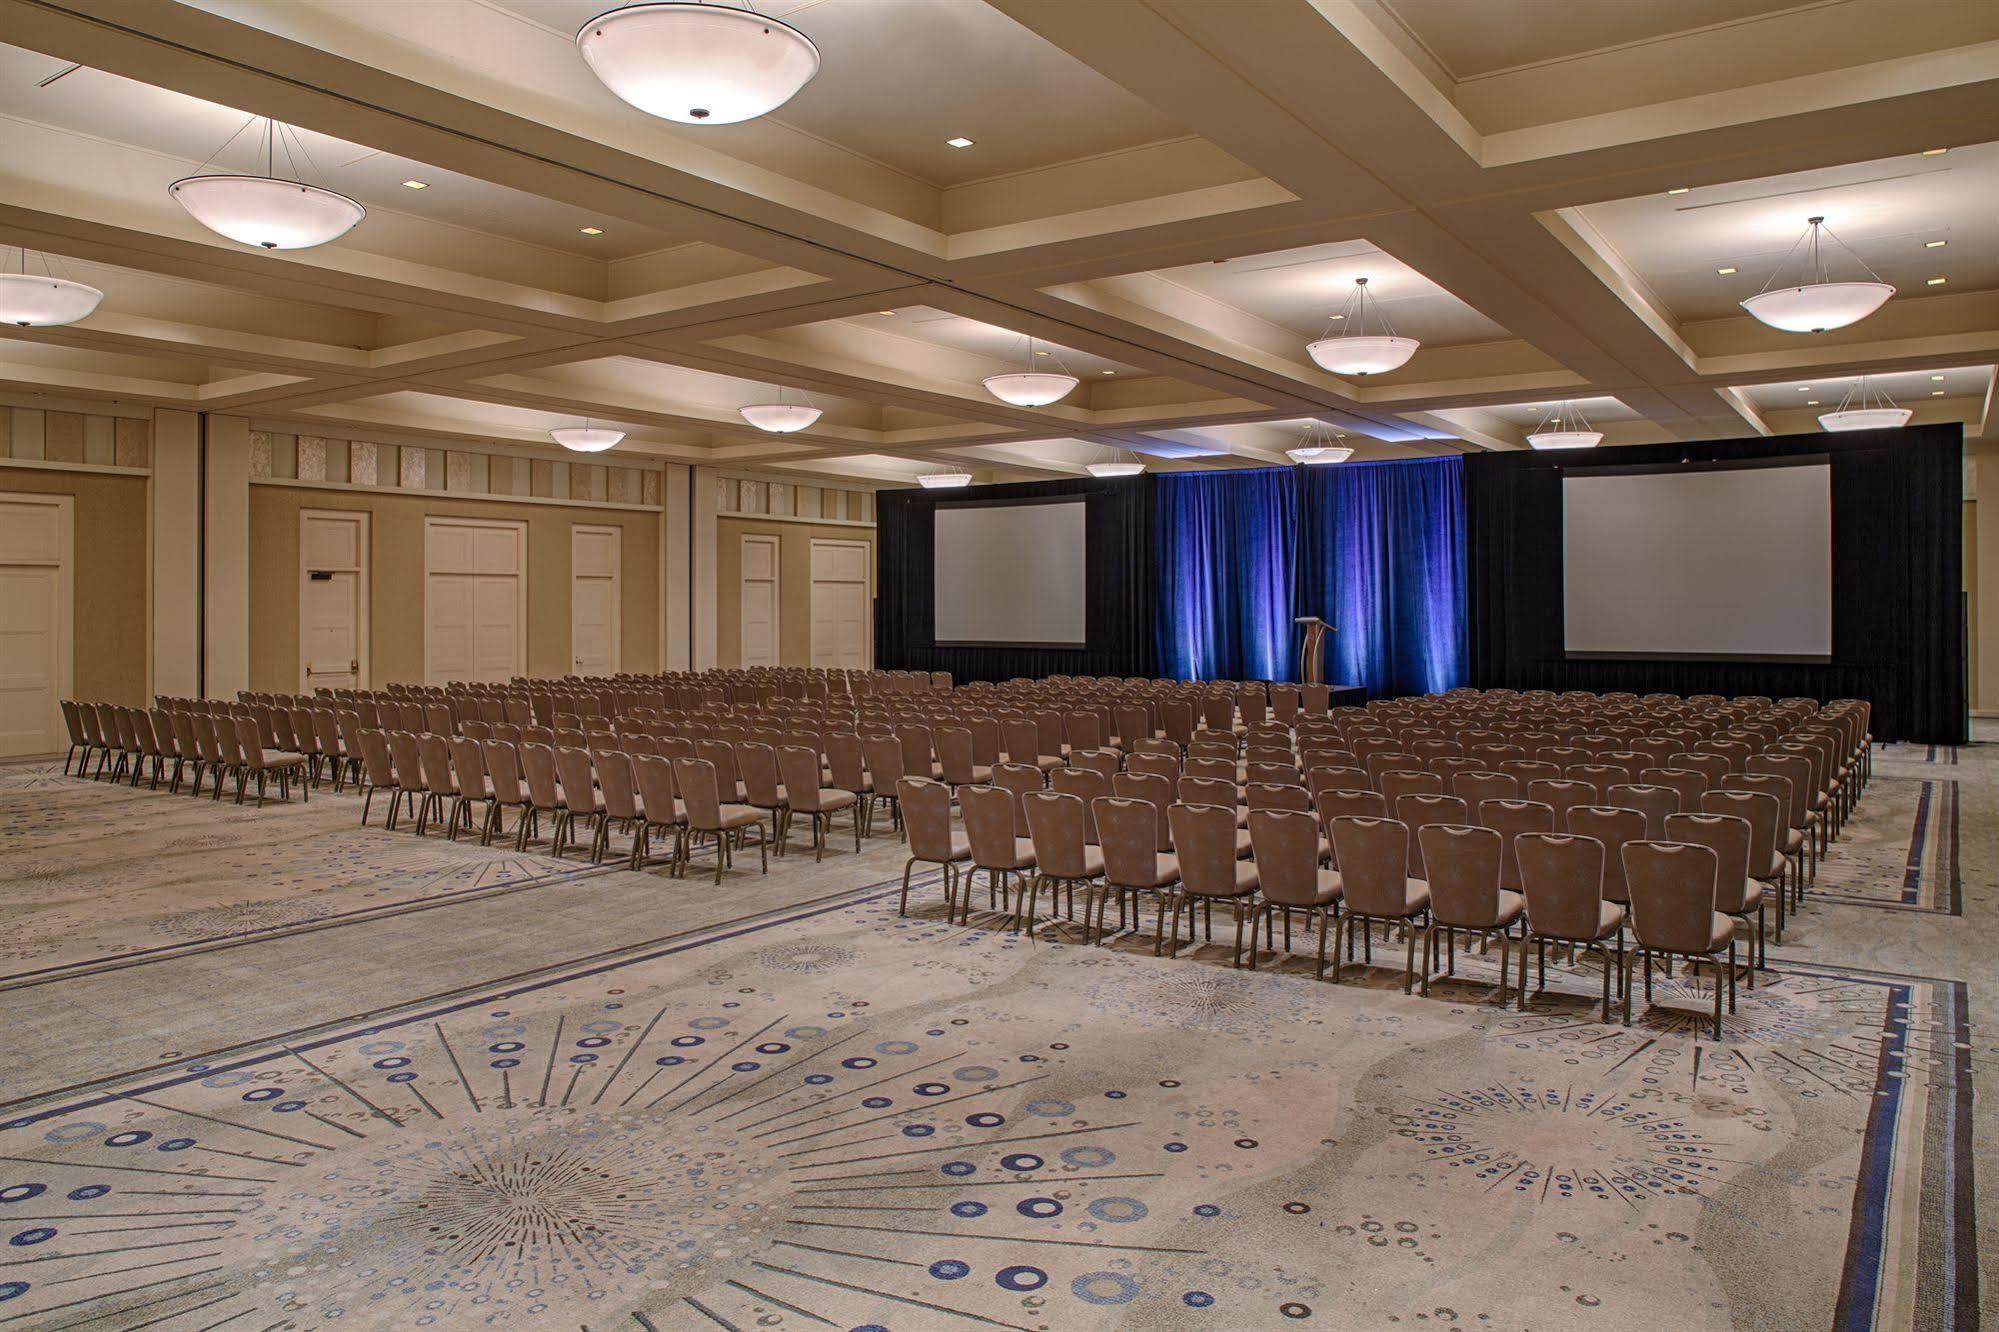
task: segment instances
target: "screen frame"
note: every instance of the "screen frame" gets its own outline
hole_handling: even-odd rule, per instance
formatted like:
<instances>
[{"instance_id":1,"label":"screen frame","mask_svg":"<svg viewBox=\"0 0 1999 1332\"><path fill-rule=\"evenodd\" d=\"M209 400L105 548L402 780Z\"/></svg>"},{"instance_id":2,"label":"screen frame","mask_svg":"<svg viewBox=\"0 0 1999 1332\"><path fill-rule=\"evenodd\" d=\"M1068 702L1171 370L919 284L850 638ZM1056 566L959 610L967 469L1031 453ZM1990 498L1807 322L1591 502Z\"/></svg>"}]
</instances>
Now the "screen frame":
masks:
<instances>
[{"instance_id":1,"label":"screen frame","mask_svg":"<svg viewBox=\"0 0 1999 1332\"><path fill-rule=\"evenodd\" d=\"M1056 506L1074 504L1082 507L1084 526L1084 568L1081 575L1083 580L1084 636L1082 640L1005 640L944 638L936 636L936 598L933 584L931 603L931 643L935 648L1022 649L1084 651L1089 649L1092 620L1088 567L1090 556L1090 520L1088 494L1078 493L1066 495L981 497L970 495L937 500L933 505L930 547L933 580L936 566L936 542L935 513L948 509L977 509Z\"/></svg>"},{"instance_id":2,"label":"screen frame","mask_svg":"<svg viewBox=\"0 0 1999 1332\"><path fill-rule=\"evenodd\" d=\"M1643 463L1617 463L1570 469L1556 468L1562 475L1558 490L1561 514L1566 514L1567 497L1566 482L1571 470L1577 478L1766 470L1816 466L1827 467L1828 521L1828 637L1835 651L1822 654L1683 652L1580 651L1567 648L1566 595L1558 621L1562 639L1561 659L1572 661L1638 662L1653 661L1828 665L1838 660L1837 538L1830 533L1836 516L1832 511L1834 481L1831 453L1819 452L1765 457ZM1559 569L1565 593L1568 566L1565 522L1558 522L1556 543Z\"/></svg>"}]
</instances>

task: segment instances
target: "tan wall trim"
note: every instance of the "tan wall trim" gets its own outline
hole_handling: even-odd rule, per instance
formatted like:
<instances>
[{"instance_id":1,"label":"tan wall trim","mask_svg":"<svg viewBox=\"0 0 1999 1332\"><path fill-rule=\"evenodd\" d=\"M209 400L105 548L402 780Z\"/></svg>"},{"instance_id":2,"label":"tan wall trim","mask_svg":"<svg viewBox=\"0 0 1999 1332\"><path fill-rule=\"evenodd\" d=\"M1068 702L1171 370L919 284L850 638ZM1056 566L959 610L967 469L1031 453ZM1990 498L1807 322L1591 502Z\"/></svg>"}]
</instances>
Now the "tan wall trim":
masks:
<instances>
[{"instance_id":1,"label":"tan wall trim","mask_svg":"<svg viewBox=\"0 0 1999 1332\"><path fill-rule=\"evenodd\" d=\"M591 500L482 493L470 494L440 490L361 485L345 482L331 482L282 477L251 479L250 485L357 493L367 495L396 494L417 498L430 497L473 500L511 505L538 505L574 509L596 509L657 514L661 512L660 506Z\"/></svg>"},{"instance_id":2,"label":"tan wall trim","mask_svg":"<svg viewBox=\"0 0 1999 1332\"><path fill-rule=\"evenodd\" d=\"M0 468L144 477L151 475L151 469L110 465L38 459L0 458Z\"/></svg>"}]
</instances>

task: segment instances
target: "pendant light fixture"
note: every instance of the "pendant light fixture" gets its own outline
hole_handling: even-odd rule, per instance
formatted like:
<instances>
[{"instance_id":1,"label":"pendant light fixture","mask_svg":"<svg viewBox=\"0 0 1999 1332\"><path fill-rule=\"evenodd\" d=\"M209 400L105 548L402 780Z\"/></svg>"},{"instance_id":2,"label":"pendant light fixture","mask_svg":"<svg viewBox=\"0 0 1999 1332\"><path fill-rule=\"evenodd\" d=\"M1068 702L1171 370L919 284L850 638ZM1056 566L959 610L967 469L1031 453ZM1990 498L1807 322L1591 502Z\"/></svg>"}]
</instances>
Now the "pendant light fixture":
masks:
<instances>
[{"instance_id":1,"label":"pendant light fixture","mask_svg":"<svg viewBox=\"0 0 1999 1332\"><path fill-rule=\"evenodd\" d=\"M1377 322L1384 332L1368 334L1366 327L1370 297L1367 289L1369 278L1356 278L1354 289L1337 320L1329 322L1327 334L1307 346L1307 352L1320 367L1334 374L1360 376L1391 371L1407 363L1421 345L1417 339L1394 335L1392 327L1377 301L1372 302ZM1340 332L1333 334L1330 322L1340 323Z\"/></svg>"},{"instance_id":2,"label":"pendant light fixture","mask_svg":"<svg viewBox=\"0 0 1999 1332\"><path fill-rule=\"evenodd\" d=\"M780 386L776 402L739 407L739 414L752 426L770 433L790 433L802 430L814 424L822 415L822 410L807 403L792 404L786 401L785 389Z\"/></svg>"},{"instance_id":3,"label":"pendant light fixture","mask_svg":"<svg viewBox=\"0 0 1999 1332\"><path fill-rule=\"evenodd\" d=\"M585 24L576 35L579 51L594 74L618 97L648 114L691 125L723 125L755 119L781 107L818 73L821 59L816 45L797 27L747 8L685 0L664 0L610 10Z\"/></svg>"},{"instance_id":4,"label":"pendant light fixture","mask_svg":"<svg viewBox=\"0 0 1999 1332\"><path fill-rule=\"evenodd\" d=\"M1596 447L1603 438L1602 431L1593 430L1578 406L1565 400L1545 416L1535 430L1526 436L1533 449L1543 451Z\"/></svg>"},{"instance_id":5,"label":"pendant light fixture","mask_svg":"<svg viewBox=\"0 0 1999 1332\"><path fill-rule=\"evenodd\" d=\"M300 181L295 154L311 159L294 129L267 118L263 119L265 174L201 173L175 180L168 192L196 221L230 240L267 249L304 249L327 243L346 233L365 216L366 209L351 197ZM275 156L280 150L286 154L290 176L280 178L275 171ZM218 156L259 118L251 117L213 156Z\"/></svg>"},{"instance_id":6,"label":"pendant light fixture","mask_svg":"<svg viewBox=\"0 0 1999 1332\"><path fill-rule=\"evenodd\" d=\"M90 315L103 299L103 292L97 288L56 276L46 254L39 254L36 265L42 272L31 272L28 251L20 247L13 272L0 272L0 321L22 327L50 327L72 324Z\"/></svg>"},{"instance_id":7,"label":"pendant light fixture","mask_svg":"<svg viewBox=\"0 0 1999 1332\"><path fill-rule=\"evenodd\" d=\"M1808 231L1792 246L1761 292L1739 303L1745 310L1767 325L1788 332L1820 332L1847 326L1873 313L1895 293L1895 287L1883 281L1825 227L1823 215L1808 218ZM1824 240L1844 251L1872 281L1833 281ZM1801 281L1795 285L1773 287L1801 246L1805 251Z\"/></svg>"},{"instance_id":8,"label":"pendant light fixture","mask_svg":"<svg viewBox=\"0 0 1999 1332\"><path fill-rule=\"evenodd\" d=\"M970 473L933 473L920 475L917 479L920 485L927 489L959 488L968 485L972 479Z\"/></svg>"},{"instance_id":9,"label":"pendant light fixture","mask_svg":"<svg viewBox=\"0 0 1999 1332\"><path fill-rule=\"evenodd\" d=\"M1123 478L1142 474L1145 470L1144 463L1134 455L1124 457L1124 451L1111 449L1112 459L1092 462L1085 466L1091 476L1101 479Z\"/></svg>"},{"instance_id":10,"label":"pendant light fixture","mask_svg":"<svg viewBox=\"0 0 1999 1332\"><path fill-rule=\"evenodd\" d=\"M625 431L604 427L595 427L587 417L582 427L566 427L551 429L549 433L554 440L567 450L583 453L597 453L612 449L626 437Z\"/></svg>"},{"instance_id":11,"label":"pendant light fixture","mask_svg":"<svg viewBox=\"0 0 1999 1332\"><path fill-rule=\"evenodd\" d=\"M1325 423L1315 421L1306 427L1301 445L1286 451L1289 458L1295 463L1306 465L1325 465L1345 462L1352 457L1355 449L1340 442L1346 438L1344 434L1332 431Z\"/></svg>"},{"instance_id":12,"label":"pendant light fixture","mask_svg":"<svg viewBox=\"0 0 1999 1332\"><path fill-rule=\"evenodd\" d=\"M1912 410L1898 407L1886 393L1873 385L1868 377L1863 376L1847 392L1835 410L1820 414L1817 419L1825 430L1835 432L1871 429L1896 428L1907 424L1912 415Z\"/></svg>"},{"instance_id":13,"label":"pendant light fixture","mask_svg":"<svg viewBox=\"0 0 1999 1332\"><path fill-rule=\"evenodd\" d=\"M1025 370L986 377L982 382L986 390L997 399L1012 405L1026 407L1046 406L1060 400L1074 390L1079 382L1078 377L1065 372L1047 372L1034 370L1035 339L1030 336L1026 339Z\"/></svg>"}]
</instances>

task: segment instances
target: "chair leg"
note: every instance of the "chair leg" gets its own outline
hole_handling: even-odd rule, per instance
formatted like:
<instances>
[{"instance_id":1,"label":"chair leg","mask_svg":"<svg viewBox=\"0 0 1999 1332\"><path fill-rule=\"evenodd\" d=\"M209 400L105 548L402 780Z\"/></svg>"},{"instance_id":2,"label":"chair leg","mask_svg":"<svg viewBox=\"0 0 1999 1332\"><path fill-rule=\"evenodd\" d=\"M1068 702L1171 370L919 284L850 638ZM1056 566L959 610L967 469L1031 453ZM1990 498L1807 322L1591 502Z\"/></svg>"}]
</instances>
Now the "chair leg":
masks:
<instances>
[{"instance_id":1,"label":"chair leg","mask_svg":"<svg viewBox=\"0 0 1999 1332\"><path fill-rule=\"evenodd\" d=\"M1405 995L1410 994L1415 970L1415 953L1417 932L1412 921L1406 926L1407 950L1405 969ZM1423 977L1421 993L1427 997L1428 991L1429 970L1426 965ZM1427 945L1430 937L1431 925L1426 922L1422 931Z\"/></svg>"}]
</instances>

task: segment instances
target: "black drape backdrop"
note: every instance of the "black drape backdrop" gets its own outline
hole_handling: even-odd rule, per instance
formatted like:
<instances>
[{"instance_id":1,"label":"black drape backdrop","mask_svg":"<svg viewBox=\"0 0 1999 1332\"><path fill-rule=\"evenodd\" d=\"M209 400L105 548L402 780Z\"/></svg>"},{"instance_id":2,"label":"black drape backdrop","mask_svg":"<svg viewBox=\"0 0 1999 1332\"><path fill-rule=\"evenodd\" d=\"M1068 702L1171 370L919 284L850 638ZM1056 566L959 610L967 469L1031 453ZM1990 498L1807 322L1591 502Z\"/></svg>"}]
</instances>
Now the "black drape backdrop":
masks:
<instances>
[{"instance_id":1,"label":"black drape backdrop","mask_svg":"<svg viewBox=\"0 0 1999 1332\"><path fill-rule=\"evenodd\" d=\"M1617 448L1583 453L1491 453L1465 459L1472 684L1481 687L1867 698L1876 736L1926 743L1962 743L1967 737L1963 610L1961 602L1962 430L1955 424L1892 430ZM1570 660L1563 657L1562 476L1564 470L1817 454L1830 458L1833 518L1833 657L1829 663Z\"/></svg>"},{"instance_id":2,"label":"black drape backdrop","mask_svg":"<svg viewBox=\"0 0 1999 1332\"><path fill-rule=\"evenodd\" d=\"M1085 479L980 487L975 490L877 491L878 597L876 607L876 661L884 668L950 672L956 681L997 680L1054 674L1144 676L1155 675L1154 618L1153 487L1148 476L1121 480ZM934 635L934 516L937 506L955 501L1086 497L1088 645L1083 648L938 647Z\"/></svg>"}]
</instances>

